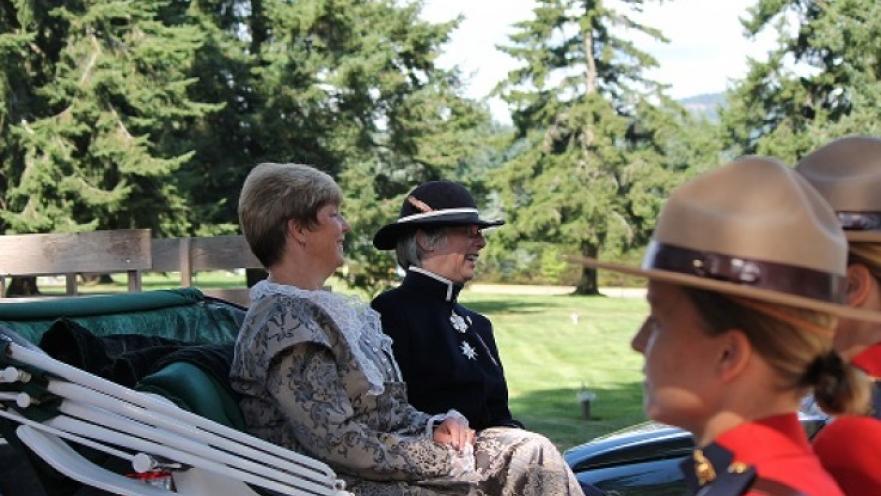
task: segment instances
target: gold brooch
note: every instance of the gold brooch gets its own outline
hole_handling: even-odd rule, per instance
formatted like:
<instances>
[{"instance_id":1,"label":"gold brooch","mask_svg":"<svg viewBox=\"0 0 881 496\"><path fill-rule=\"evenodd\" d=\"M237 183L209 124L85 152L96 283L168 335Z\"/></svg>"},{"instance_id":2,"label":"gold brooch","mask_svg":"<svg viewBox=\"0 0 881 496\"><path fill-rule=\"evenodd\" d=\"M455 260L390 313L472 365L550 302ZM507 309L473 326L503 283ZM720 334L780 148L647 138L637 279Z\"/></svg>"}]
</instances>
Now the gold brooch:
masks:
<instances>
[{"instance_id":1,"label":"gold brooch","mask_svg":"<svg viewBox=\"0 0 881 496\"><path fill-rule=\"evenodd\" d=\"M734 462L728 467L727 471L730 473L739 474L745 473L749 469L749 465L742 462Z\"/></svg>"},{"instance_id":2,"label":"gold brooch","mask_svg":"<svg viewBox=\"0 0 881 496\"><path fill-rule=\"evenodd\" d=\"M716 477L716 473L711 462L708 460L700 449L696 449L693 453L693 457L695 465L695 474L698 480L698 484L702 486L713 481Z\"/></svg>"}]
</instances>

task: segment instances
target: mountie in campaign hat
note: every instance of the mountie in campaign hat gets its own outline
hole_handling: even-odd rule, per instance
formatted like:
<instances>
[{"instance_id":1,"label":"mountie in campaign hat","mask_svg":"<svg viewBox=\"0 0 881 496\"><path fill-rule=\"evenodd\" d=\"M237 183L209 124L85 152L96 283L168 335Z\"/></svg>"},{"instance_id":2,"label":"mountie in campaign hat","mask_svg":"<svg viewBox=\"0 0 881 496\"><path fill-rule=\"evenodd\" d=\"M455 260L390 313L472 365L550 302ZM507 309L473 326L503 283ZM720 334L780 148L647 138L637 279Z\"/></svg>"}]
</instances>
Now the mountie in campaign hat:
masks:
<instances>
[{"instance_id":1,"label":"mountie in campaign hat","mask_svg":"<svg viewBox=\"0 0 881 496\"><path fill-rule=\"evenodd\" d=\"M734 296L808 309L843 317L881 323L881 313L848 307L845 303L846 291L847 241L834 211L818 192L798 173L773 159L748 155L700 176L674 189L662 210L641 268L589 258L578 258L585 265L644 277L654 280L713 291Z\"/></svg>"},{"instance_id":2,"label":"mountie in campaign hat","mask_svg":"<svg viewBox=\"0 0 881 496\"><path fill-rule=\"evenodd\" d=\"M804 176L820 193L834 209L849 241L864 242L881 242L881 139L867 136L848 136L830 142L804 157L797 165L796 170Z\"/></svg>"},{"instance_id":3,"label":"mountie in campaign hat","mask_svg":"<svg viewBox=\"0 0 881 496\"><path fill-rule=\"evenodd\" d=\"M407 195L400 210L399 219L382 227L374 236L373 243L376 248L382 250L394 249L399 235L421 226L466 225L477 225L480 229L504 224L504 220L481 220L474 198L465 187L452 181L431 181L420 185Z\"/></svg>"}]
</instances>

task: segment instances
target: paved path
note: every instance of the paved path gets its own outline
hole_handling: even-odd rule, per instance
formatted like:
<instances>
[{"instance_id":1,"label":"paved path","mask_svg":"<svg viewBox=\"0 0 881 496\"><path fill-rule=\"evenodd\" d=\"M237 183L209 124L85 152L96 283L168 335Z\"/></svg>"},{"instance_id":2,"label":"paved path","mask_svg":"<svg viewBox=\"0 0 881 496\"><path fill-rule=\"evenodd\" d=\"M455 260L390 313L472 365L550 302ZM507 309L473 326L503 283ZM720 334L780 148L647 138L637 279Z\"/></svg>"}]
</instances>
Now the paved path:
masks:
<instances>
[{"instance_id":1,"label":"paved path","mask_svg":"<svg viewBox=\"0 0 881 496\"><path fill-rule=\"evenodd\" d=\"M494 284L474 283L466 285L466 290L477 293L487 293L517 295L562 295L571 294L575 288L574 286L530 285ZM632 298L641 298L645 296L645 288L613 287L600 287L601 293L609 297Z\"/></svg>"}]
</instances>

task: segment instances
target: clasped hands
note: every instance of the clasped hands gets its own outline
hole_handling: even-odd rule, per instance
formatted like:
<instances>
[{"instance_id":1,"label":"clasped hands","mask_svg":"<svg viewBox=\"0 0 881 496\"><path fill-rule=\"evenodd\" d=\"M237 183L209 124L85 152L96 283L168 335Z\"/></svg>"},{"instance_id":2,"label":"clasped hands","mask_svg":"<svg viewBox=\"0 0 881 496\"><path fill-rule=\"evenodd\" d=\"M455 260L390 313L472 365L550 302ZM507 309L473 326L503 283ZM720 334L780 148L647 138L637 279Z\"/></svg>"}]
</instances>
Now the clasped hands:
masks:
<instances>
[{"instance_id":1,"label":"clasped hands","mask_svg":"<svg viewBox=\"0 0 881 496\"><path fill-rule=\"evenodd\" d=\"M467 445L473 445L476 433L460 420L454 418L448 417L434 429L433 440L438 443L448 445L461 452Z\"/></svg>"}]
</instances>

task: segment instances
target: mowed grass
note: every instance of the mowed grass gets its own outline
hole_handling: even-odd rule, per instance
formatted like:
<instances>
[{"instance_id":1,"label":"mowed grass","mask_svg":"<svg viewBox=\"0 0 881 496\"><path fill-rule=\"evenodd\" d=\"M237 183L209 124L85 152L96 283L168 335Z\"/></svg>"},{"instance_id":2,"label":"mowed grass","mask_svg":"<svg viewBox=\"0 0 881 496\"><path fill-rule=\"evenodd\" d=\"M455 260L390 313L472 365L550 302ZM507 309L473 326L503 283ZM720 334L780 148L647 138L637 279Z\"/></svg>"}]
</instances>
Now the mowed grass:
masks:
<instances>
[{"instance_id":1,"label":"mowed grass","mask_svg":"<svg viewBox=\"0 0 881 496\"><path fill-rule=\"evenodd\" d=\"M509 387L511 413L530 429L546 435L562 450L646 419L642 411L642 357L630 348L630 340L647 312L645 299L569 296L542 296L481 293L465 291L460 298L461 303L487 316L492 320ZM576 395L583 385L598 395L592 404L592 419L583 419ZM572 314L578 315L577 323L573 322Z\"/></svg>"}]
</instances>

